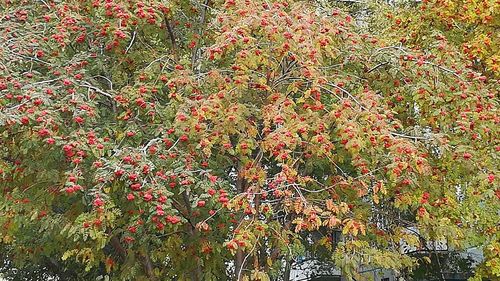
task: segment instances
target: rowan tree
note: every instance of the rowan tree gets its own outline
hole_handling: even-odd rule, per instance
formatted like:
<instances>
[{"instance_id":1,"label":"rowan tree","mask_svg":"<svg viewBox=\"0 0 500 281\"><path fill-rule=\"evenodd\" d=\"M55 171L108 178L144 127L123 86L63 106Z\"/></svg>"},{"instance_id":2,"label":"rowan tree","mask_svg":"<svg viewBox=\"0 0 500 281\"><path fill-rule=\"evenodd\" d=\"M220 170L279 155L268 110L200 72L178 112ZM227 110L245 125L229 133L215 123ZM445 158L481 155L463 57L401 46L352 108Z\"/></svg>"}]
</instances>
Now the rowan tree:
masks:
<instances>
[{"instance_id":1,"label":"rowan tree","mask_svg":"<svg viewBox=\"0 0 500 281\"><path fill-rule=\"evenodd\" d=\"M480 73L450 47L434 53L427 47L392 43L393 37L370 31L341 9L319 1L147 1L2 1L1 29L0 126L2 149L0 167L2 243L10 258L19 265L50 260L52 266L64 268L87 278L121 280L287 280L293 260L309 251L338 266L348 278L359 277L359 268L369 266L398 270L410 269L421 261L401 251L402 245L423 247L427 241L445 241L456 250L474 246L483 247L486 258L477 271L477 278L500 276L498 160L500 145L498 138L498 80ZM331 238L334 232L343 234L339 242Z\"/></svg>"},{"instance_id":2,"label":"rowan tree","mask_svg":"<svg viewBox=\"0 0 500 281\"><path fill-rule=\"evenodd\" d=\"M378 16L372 17L379 31L384 30L385 36L391 36L408 46L427 50L435 53L444 50L450 51L453 47L455 55L461 56L463 61L469 61L468 65L481 72L485 75L492 75L498 80L500 53L500 37L497 32L500 25L500 2L493 0L471 1L425 0L420 2L410 1L396 1L390 5L376 1L377 8L373 9Z\"/></svg>"}]
</instances>

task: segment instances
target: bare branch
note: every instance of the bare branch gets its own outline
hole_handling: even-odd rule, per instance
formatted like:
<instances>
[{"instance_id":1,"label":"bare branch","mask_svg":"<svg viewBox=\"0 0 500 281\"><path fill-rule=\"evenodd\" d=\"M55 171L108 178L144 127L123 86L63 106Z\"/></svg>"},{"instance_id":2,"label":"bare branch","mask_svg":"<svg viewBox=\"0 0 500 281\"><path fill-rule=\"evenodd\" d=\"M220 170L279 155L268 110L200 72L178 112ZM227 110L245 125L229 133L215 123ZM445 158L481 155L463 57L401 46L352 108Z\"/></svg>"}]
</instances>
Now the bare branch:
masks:
<instances>
[{"instance_id":1,"label":"bare branch","mask_svg":"<svg viewBox=\"0 0 500 281\"><path fill-rule=\"evenodd\" d=\"M128 52L132 46L135 40L137 32L135 29L132 33L132 37L129 44L126 49L125 52L125 53L129 53Z\"/></svg>"},{"instance_id":2,"label":"bare branch","mask_svg":"<svg viewBox=\"0 0 500 281\"><path fill-rule=\"evenodd\" d=\"M23 86L22 89L26 89L39 85L44 84L48 84L59 80L62 78L55 78L53 79L41 81L36 82L29 84Z\"/></svg>"},{"instance_id":3,"label":"bare branch","mask_svg":"<svg viewBox=\"0 0 500 281\"><path fill-rule=\"evenodd\" d=\"M389 62L385 61L387 62L380 63L369 70L368 69L367 73L371 73L372 72L380 67L384 66L385 65L389 64Z\"/></svg>"},{"instance_id":4,"label":"bare branch","mask_svg":"<svg viewBox=\"0 0 500 281\"><path fill-rule=\"evenodd\" d=\"M399 133L395 132L391 132L391 135L399 137L406 138L414 140L431 140L433 139L428 137L422 136L412 136Z\"/></svg>"},{"instance_id":5,"label":"bare branch","mask_svg":"<svg viewBox=\"0 0 500 281\"><path fill-rule=\"evenodd\" d=\"M350 97L360 108L364 110L368 110L360 101L349 92L343 88L339 86L332 83L326 83L329 85L340 90L343 93Z\"/></svg>"},{"instance_id":6,"label":"bare branch","mask_svg":"<svg viewBox=\"0 0 500 281\"><path fill-rule=\"evenodd\" d=\"M242 272L247 259L255 250L259 240L260 240L260 236L258 236L254 245L250 252L248 252L248 253L243 260L241 265L239 269L239 271L237 275L237 280L242 280L241 277Z\"/></svg>"},{"instance_id":7,"label":"bare branch","mask_svg":"<svg viewBox=\"0 0 500 281\"><path fill-rule=\"evenodd\" d=\"M94 90L94 91L107 97L114 101L114 97L110 94L92 85L87 82L82 83L84 84L80 84L77 86L88 88Z\"/></svg>"}]
</instances>

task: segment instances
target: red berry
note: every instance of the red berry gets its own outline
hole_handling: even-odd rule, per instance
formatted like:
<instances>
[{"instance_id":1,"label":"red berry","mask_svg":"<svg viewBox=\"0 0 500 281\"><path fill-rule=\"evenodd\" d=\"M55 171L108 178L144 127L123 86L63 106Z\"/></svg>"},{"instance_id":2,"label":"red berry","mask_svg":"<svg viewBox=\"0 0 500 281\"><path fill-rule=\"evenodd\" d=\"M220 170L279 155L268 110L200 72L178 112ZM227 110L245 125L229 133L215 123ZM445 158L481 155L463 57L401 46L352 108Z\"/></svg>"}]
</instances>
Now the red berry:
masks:
<instances>
[{"instance_id":1,"label":"red berry","mask_svg":"<svg viewBox=\"0 0 500 281\"><path fill-rule=\"evenodd\" d=\"M99 207L104 205L104 201L100 198L98 197L94 200L93 204L95 207Z\"/></svg>"}]
</instances>

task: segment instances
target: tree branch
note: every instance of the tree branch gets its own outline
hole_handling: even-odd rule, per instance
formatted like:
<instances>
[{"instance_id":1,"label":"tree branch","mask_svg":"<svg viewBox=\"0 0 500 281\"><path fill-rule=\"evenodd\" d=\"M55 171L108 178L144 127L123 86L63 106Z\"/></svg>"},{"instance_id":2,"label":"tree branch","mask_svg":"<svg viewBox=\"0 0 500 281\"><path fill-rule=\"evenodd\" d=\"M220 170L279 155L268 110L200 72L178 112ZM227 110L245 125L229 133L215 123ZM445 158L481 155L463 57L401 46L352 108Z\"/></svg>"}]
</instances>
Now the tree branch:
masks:
<instances>
[{"instance_id":1,"label":"tree branch","mask_svg":"<svg viewBox=\"0 0 500 281\"><path fill-rule=\"evenodd\" d=\"M132 34L132 38L131 38L130 42L125 51L125 54L128 53L128 52L132 46L135 40L137 32L135 29Z\"/></svg>"},{"instance_id":2,"label":"tree branch","mask_svg":"<svg viewBox=\"0 0 500 281\"><path fill-rule=\"evenodd\" d=\"M150 278L147 280L156 280L156 278L154 274L154 269L153 264L148 254L141 254L143 266L144 266L145 272L148 278Z\"/></svg>"},{"instance_id":3,"label":"tree branch","mask_svg":"<svg viewBox=\"0 0 500 281\"><path fill-rule=\"evenodd\" d=\"M204 29L203 26L205 22L206 14L209 5L208 5L210 0L205 0L205 1L204 5L201 5L203 8L201 12L200 23L199 21L200 26L198 32L198 34L201 38ZM193 50L191 63L193 71L196 67L196 64L195 64L198 57L198 52L199 48L197 45Z\"/></svg>"},{"instance_id":4,"label":"tree branch","mask_svg":"<svg viewBox=\"0 0 500 281\"><path fill-rule=\"evenodd\" d=\"M165 24L167 29L167 35L170 39L172 46L172 52L176 60L178 60L177 55L176 49L177 49L176 45L176 41L172 26L171 27L170 22L168 19L166 14L164 17Z\"/></svg>"},{"instance_id":5,"label":"tree branch","mask_svg":"<svg viewBox=\"0 0 500 281\"><path fill-rule=\"evenodd\" d=\"M117 236L112 236L110 240L110 242L111 246L115 249L118 255L123 262L126 259L127 255L127 251L122 247L120 242Z\"/></svg>"},{"instance_id":6,"label":"tree branch","mask_svg":"<svg viewBox=\"0 0 500 281\"><path fill-rule=\"evenodd\" d=\"M402 134L395 132L391 132L391 135L399 137L406 138L414 140L431 140L433 139L428 137L422 136L413 136Z\"/></svg>"}]
</instances>

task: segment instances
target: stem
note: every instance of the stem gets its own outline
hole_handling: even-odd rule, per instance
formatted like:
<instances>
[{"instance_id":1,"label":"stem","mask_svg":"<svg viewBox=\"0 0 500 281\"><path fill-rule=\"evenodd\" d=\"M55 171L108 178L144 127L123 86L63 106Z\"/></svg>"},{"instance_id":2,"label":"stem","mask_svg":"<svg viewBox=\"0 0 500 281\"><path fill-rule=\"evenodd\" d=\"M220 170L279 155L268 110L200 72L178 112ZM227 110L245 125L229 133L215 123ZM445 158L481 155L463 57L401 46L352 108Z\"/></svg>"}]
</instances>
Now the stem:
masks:
<instances>
[{"instance_id":1,"label":"stem","mask_svg":"<svg viewBox=\"0 0 500 281\"><path fill-rule=\"evenodd\" d=\"M195 258L194 256L196 265L195 270L190 273L192 281L197 281L201 280L202 274L202 270L201 266L196 256ZM191 208L189 195L185 190L182 194L183 199L185 206L187 210L188 216L190 219L192 216L192 210ZM193 237L195 236L197 231L194 225L190 222L187 226L189 234Z\"/></svg>"},{"instance_id":2,"label":"stem","mask_svg":"<svg viewBox=\"0 0 500 281\"><path fill-rule=\"evenodd\" d=\"M234 263L235 265L235 270L234 274L235 276L235 280L240 281L241 275L242 270L243 272L244 260L244 252L240 249L242 248L238 248L236 254ZM239 193L243 193L245 190L245 182L242 175L242 171L243 167L239 167L238 176L236 182L236 188L238 192ZM240 224L244 217L244 216L240 216Z\"/></svg>"},{"instance_id":3,"label":"stem","mask_svg":"<svg viewBox=\"0 0 500 281\"><path fill-rule=\"evenodd\" d=\"M166 14L164 18L168 36L169 37L172 45L172 52L176 60L178 60L177 58L176 51L177 47L176 46L176 42L172 27L170 24L170 22L167 17Z\"/></svg>"}]
</instances>

